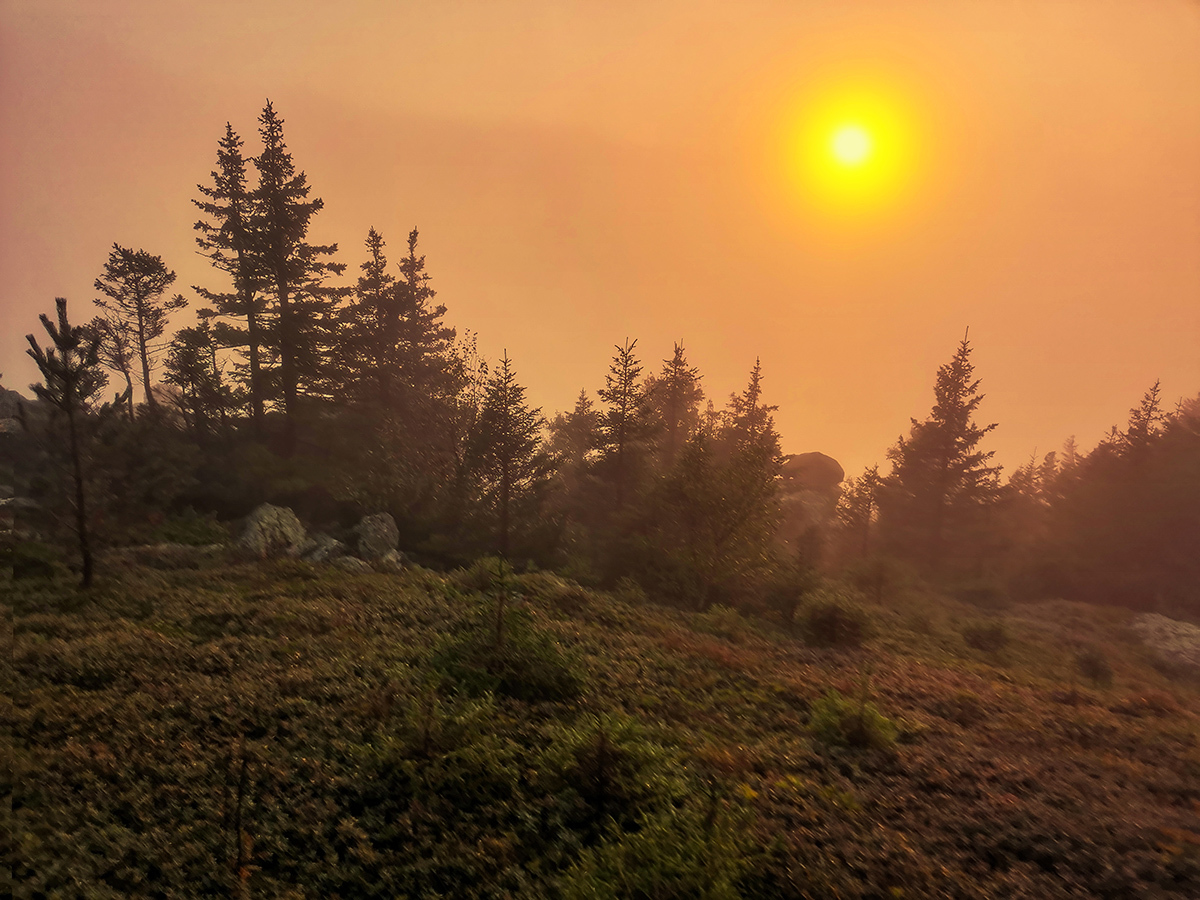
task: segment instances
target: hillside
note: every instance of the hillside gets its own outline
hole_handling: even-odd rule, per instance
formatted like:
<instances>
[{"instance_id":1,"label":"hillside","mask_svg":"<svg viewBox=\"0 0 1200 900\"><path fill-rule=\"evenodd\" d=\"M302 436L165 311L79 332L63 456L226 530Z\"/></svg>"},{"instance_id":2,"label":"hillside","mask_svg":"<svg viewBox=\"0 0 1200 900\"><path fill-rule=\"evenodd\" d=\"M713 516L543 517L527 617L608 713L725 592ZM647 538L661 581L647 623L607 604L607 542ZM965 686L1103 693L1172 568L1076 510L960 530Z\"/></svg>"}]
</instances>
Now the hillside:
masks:
<instances>
[{"instance_id":1,"label":"hillside","mask_svg":"<svg viewBox=\"0 0 1200 900\"><path fill-rule=\"evenodd\" d=\"M1056 601L987 611L914 591L865 608L874 634L860 646L813 647L801 636L838 638L810 614L822 601L810 597L796 632L721 608L694 615L651 603L633 587L610 596L540 573L498 579L485 564L447 576L416 568L397 574L361 574L292 561L258 565L183 556L162 567L128 567L84 595L64 579L24 579L7 584L5 679L11 685L5 753L12 761L13 895L21 898L217 896L300 898L492 897L935 898L1200 897L1200 685L1157 660L1136 640L1129 611ZM823 609L848 607L829 587Z\"/></svg>"}]
</instances>

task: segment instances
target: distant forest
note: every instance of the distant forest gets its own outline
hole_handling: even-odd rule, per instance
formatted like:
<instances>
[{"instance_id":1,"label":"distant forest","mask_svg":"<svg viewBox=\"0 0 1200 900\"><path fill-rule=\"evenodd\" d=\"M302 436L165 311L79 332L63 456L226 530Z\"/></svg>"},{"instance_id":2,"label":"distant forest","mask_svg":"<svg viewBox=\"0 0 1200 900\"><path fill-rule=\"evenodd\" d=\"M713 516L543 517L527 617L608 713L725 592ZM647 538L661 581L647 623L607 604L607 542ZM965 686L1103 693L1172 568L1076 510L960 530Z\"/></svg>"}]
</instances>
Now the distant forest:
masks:
<instances>
[{"instance_id":1,"label":"distant forest","mask_svg":"<svg viewBox=\"0 0 1200 900\"><path fill-rule=\"evenodd\" d=\"M552 568L585 584L633 586L658 599L699 610L718 604L788 616L825 573L838 572L878 599L917 580L981 603L1012 597L1060 597L1200 616L1200 396L1168 407L1156 383L1092 451L1080 452L1072 441L1004 477L984 445L994 425L980 420L981 387L965 337L935 374L933 406L885 455L886 462L847 480L836 462L820 454L784 455L757 360L742 391L714 403L681 341L663 361L645 361L635 339L617 344L609 367L569 410L549 418L528 403L515 361L482 359L473 334L448 327L414 229L400 240L398 254L373 227L367 233L354 286L340 286L339 246L308 243L309 226L323 207L287 149L281 117L268 102L258 121L262 149L250 158L231 125L218 142L215 168L195 199L197 246L212 263L212 280L192 288L204 304L194 325L170 332L171 314L188 305L167 262L148 251L115 245L98 278L92 318L62 300L28 341L42 377L34 402L17 403L21 425L0 434L12 471L0 473L24 500L12 545L41 542L69 550L88 584L97 547L160 540L195 540L265 502L290 507L312 526L337 535L367 513L389 512L400 529L400 546L414 561L446 569L496 555L517 567Z\"/></svg>"}]
</instances>

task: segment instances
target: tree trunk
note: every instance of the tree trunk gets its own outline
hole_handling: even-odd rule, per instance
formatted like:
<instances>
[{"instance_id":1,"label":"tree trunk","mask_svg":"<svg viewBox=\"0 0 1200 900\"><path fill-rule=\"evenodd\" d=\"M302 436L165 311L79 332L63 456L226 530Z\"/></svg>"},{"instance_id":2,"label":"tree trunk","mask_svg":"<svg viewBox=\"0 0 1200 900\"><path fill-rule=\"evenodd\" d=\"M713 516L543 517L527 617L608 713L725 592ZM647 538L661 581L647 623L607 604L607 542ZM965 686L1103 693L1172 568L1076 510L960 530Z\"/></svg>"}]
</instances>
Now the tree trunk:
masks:
<instances>
[{"instance_id":1,"label":"tree trunk","mask_svg":"<svg viewBox=\"0 0 1200 900\"><path fill-rule=\"evenodd\" d=\"M76 526L82 561L82 572L81 587L90 588L93 578L93 563L88 530L86 501L81 454L73 409L68 409L69 435L75 485L75 502Z\"/></svg>"},{"instance_id":2,"label":"tree trunk","mask_svg":"<svg viewBox=\"0 0 1200 900\"><path fill-rule=\"evenodd\" d=\"M148 356L147 337L146 339L144 318L140 307L138 313L138 330L139 350L142 367L142 373L145 398L148 405L152 410L157 410L157 404L152 392Z\"/></svg>"},{"instance_id":3,"label":"tree trunk","mask_svg":"<svg viewBox=\"0 0 1200 900\"><path fill-rule=\"evenodd\" d=\"M259 347L260 341L257 315L251 306L252 300L249 300L246 305L248 330L250 378L251 408L254 433L256 438L262 439L264 410L260 368Z\"/></svg>"}]
</instances>

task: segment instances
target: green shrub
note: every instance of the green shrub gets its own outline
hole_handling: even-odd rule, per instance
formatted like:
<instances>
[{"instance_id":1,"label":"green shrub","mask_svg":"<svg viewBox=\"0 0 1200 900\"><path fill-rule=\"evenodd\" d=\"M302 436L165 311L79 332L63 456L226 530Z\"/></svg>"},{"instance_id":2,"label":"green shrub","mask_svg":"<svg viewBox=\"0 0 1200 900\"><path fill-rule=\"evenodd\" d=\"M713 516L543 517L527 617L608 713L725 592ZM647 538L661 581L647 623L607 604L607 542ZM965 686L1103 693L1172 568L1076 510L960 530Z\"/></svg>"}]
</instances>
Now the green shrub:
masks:
<instances>
[{"instance_id":1,"label":"green shrub","mask_svg":"<svg viewBox=\"0 0 1200 900\"><path fill-rule=\"evenodd\" d=\"M450 574L449 579L454 585L467 592L489 593L508 587L512 579L512 571L506 562L496 557L482 557L465 569L456 570Z\"/></svg>"},{"instance_id":2,"label":"green shrub","mask_svg":"<svg viewBox=\"0 0 1200 900\"><path fill-rule=\"evenodd\" d=\"M868 614L859 606L843 596L826 594L800 611L801 631L806 642L812 645L827 647L857 647L870 637L872 629Z\"/></svg>"},{"instance_id":3,"label":"green shrub","mask_svg":"<svg viewBox=\"0 0 1200 900\"><path fill-rule=\"evenodd\" d=\"M815 739L826 745L849 747L860 749L886 749L894 746L898 732L897 725L882 715L874 705L866 701L866 691L864 685L864 695L858 702L843 698L836 690L831 689L811 706L809 728Z\"/></svg>"},{"instance_id":4,"label":"green shrub","mask_svg":"<svg viewBox=\"0 0 1200 900\"><path fill-rule=\"evenodd\" d=\"M624 900L628 898L651 898L661 900L736 900L741 896L736 886L747 865L748 842L743 815L727 808L715 810L715 814L689 806L682 809L671 809L643 819L636 831L616 833L601 845L586 850L559 881L560 896L567 900Z\"/></svg>"},{"instance_id":5,"label":"green shrub","mask_svg":"<svg viewBox=\"0 0 1200 900\"><path fill-rule=\"evenodd\" d=\"M747 623L735 608L719 605L715 605L705 612L697 615L694 620L696 629L706 633L725 638L735 643L739 642L745 637L747 630Z\"/></svg>"},{"instance_id":6,"label":"green shrub","mask_svg":"<svg viewBox=\"0 0 1200 900\"><path fill-rule=\"evenodd\" d=\"M190 510L185 513L168 519L153 529L149 536L152 543L173 543L197 546L226 543L229 539L228 529L216 520L214 515L200 515Z\"/></svg>"},{"instance_id":7,"label":"green shrub","mask_svg":"<svg viewBox=\"0 0 1200 900\"><path fill-rule=\"evenodd\" d=\"M980 622L969 624L962 629L962 635L965 643L971 648L988 652L995 652L1006 646L1010 640L1004 622L998 621Z\"/></svg>"},{"instance_id":8,"label":"green shrub","mask_svg":"<svg viewBox=\"0 0 1200 900\"><path fill-rule=\"evenodd\" d=\"M11 566L14 579L45 578L52 578L63 569L61 555L54 547L33 541L22 541L5 550L3 555L9 558L0 560L7 566Z\"/></svg>"},{"instance_id":9,"label":"green shrub","mask_svg":"<svg viewBox=\"0 0 1200 900\"><path fill-rule=\"evenodd\" d=\"M491 610L484 610L470 622L464 632L442 644L434 653L433 666L454 684L475 697L490 692L526 702L559 702L574 699L581 695L585 681L581 663L548 633L536 627L526 611L500 609L498 614Z\"/></svg>"},{"instance_id":10,"label":"green shrub","mask_svg":"<svg viewBox=\"0 0 1200 900\"><path fill-rule=\"evenodd\" d=\"M1113 679L1113 671L1111 665L1105 655L1097 648L1089 646L1081 649L1075 654L1075 666L1080 673L1091 681L1094 686L1101 687L1111 686Z\"/></svg>"}]
</instances>

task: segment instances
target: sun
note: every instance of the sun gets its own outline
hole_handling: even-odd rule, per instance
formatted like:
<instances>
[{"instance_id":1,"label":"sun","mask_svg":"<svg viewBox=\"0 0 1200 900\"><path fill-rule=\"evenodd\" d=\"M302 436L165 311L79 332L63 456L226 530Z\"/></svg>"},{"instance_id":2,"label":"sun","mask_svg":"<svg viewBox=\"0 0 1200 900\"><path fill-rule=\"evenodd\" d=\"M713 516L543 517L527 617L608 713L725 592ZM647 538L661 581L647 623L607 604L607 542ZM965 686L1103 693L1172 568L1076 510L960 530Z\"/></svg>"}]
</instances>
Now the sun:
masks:
<instances>
[{"instance_id":1,"label":"sun","mask_svg":"<svg viewBox=\"0 0 1200 900\"><path fill-rule=\"evenodd\" d=\"M876 222L910 206L923 167L919 145L920 128L908 98L883 81L865 78L836 84L811 85L784 113L788 133L779 147L785 154L789 180L802 209L825 220Z\"/></svg>"},{"instance_id":2,"label":"sun","mask_svg":"<svg viewBox=\"0 0 1200 900\"><path fill-rule=\"evenodd\" d=\"M868 162L874 149L871 135L862 125L852 123L842 125L835 129L830 138L829 148L835 160L841 165L851 167L861 166Z\"/></svg>"}]
</instances>

